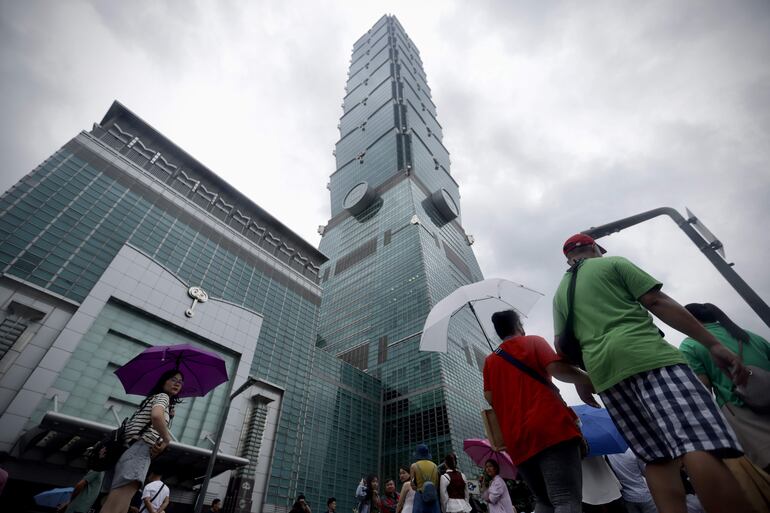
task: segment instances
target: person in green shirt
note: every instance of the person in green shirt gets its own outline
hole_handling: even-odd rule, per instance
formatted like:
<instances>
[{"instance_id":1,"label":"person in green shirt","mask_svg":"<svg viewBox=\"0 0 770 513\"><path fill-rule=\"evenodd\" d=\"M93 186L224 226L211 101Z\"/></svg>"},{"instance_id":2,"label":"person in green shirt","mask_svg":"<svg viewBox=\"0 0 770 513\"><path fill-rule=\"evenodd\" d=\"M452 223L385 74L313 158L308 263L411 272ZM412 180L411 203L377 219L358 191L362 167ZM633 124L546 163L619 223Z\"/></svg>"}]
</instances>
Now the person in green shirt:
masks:
<instances>
[{"instance_id":1,"label":"person in green shirt","mask_svg":"<svg viewBox=\"0 0 770 513\"><path fill-rule=\"evenodd\" d=\"M749 409L735 392L734 383L714 363L705 347L690 338L686 338L680 346L680 350L697 376L708 388L712 389L725 417L733 428L747 456L754 464L770 473L770 413L758 413ZM730 350L741 355L744 365L754 366L770 372L770 344L763 338L738 326L718 307L710 303L703 304L694 303L684 306L702 325Z\"/></svg>"},{"instance_id":2,"label":"person in green shirt","mask_svg":"<svg viewBox=\"0 0 770 513\"><path fill-rule=\"evenodd\" d=\"M99 495L102 482L104 476L104 472L89 470L74 487L71 498L65 509L62 508L65 513L85 513L89 511Z\"/></svg>"},{"instance_id":3,"label":"person in green shirt","mask_svg":"<svg viewBox=\"0 0 770 513\"><path fill-rule=\"evenodd\" d=\"M562 249L571 267L562 279L554 297L553 308L557 350L564 355L570 354L566 326L569 310L568 288L576 272L571 332L578 343L584 364L594 388L578 386L580 397L588 403L594 391L599 394L618 429L636 455L646 463L648 484L658 509L667 512L686 512L685 491L679 478L680 458L693 478L697 495L708 511L751 511L751 507L740 491L737 481L720 458L742 456L741 446L710 395L687 365L681 353L664 339L652 320L651 313L670 326L690 336L706 347L717 366L730 373L735 383L744 383L749 375L737 355L728 350L685 309L662 291L661 283L623 257L602 257L605 252L589 235L578 234L568 238Z\"/></svg>"}]
</instances>

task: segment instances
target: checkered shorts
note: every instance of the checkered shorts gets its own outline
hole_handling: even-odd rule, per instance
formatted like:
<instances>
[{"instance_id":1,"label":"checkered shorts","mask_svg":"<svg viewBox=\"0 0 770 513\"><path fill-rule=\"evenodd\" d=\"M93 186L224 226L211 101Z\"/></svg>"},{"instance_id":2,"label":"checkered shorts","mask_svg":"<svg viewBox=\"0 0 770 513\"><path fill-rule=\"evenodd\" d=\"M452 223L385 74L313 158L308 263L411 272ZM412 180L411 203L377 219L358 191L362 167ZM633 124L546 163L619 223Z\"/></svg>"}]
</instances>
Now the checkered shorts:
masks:
<instances>
[{"instance_id":1,"label":"checkered shorts","mask_svg":"<svg viewBox=\"0 0 770 513\"><path fill-rule=\"evenodd\" d=\"M633 375L600 394L609 413L621 434L636 455L645 462L671 460L693 451L708 451L721 458L742 456L741 447L732 429L727 423L709 392L685 364L664 367Z\"/></svg>"}]
</instances>

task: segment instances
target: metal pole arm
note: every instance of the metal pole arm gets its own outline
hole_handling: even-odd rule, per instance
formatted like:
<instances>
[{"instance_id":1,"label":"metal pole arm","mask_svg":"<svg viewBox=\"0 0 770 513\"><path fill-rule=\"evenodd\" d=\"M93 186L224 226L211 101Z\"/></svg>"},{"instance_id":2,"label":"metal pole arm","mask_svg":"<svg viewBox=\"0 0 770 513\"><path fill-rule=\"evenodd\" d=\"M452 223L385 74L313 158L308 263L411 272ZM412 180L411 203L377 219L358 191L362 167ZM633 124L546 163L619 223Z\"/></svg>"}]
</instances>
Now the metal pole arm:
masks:
<instances>
[{"instance_id":1,"label":"metal pole arm","mask_svg":"<svg viewBox=\"0 0 770 513\"><path fill-rule=\"evenodd\" d=\"M230 402L236 397L245 391L245 390L253 385L257 382L257 379L250 376L239 388L230 395Z\"/></svg>"},{"instance_id":2,"label":"metal pole arm","mask_svg":"<svg viewBox=\"0 0 770 513\"><path fill-rule=\"evenodd\" d=\"M258 381L256 378L249 376L245 382L235 391L229 396L225 404L223 416L220 417L215 439L213 445L211 455L209 459L206 472L194 505L194 513L201 513L204 503L206 494L211 478L225 427L226 421L229 411L233 399L246 390Z\"/></svg>"},{"instance_id":3,"label":"metal pole arm","mask_svg":"<svg viewBox=\"0 0 770 513\"><path fill-rule=\"evenodd\" d=\"M618 232L624 229L662 215L669 215L681 228L681 223L686 223L686 221L680 213L671 207L662 207L658 208L605 224L598 227L593 227L582 232L596 239Z\"/></svg>"},{"instance_id":4,"label":"metal pole arm","mask_svg":"<svg viewBox=\"0 0 770 513\"><path fill-rule=\"evenodd\" d=\"M668 215L690 239L762 320L770 328L770 307L756 293L718 253L717 250L721 248L721 244L713 244L704 239L680 213L671 207L661 207L596 227L581 232L597 239L661 215Z\"/></svg>"}]
</instances>

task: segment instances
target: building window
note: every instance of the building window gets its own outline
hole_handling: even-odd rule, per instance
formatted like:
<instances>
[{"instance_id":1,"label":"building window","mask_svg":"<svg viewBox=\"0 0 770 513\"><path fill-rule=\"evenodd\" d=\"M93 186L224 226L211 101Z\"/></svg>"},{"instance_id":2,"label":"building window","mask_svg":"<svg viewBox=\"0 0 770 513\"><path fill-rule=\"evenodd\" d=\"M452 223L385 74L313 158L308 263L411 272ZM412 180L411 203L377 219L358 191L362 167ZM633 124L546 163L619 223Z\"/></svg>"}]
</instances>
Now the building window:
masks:
<instances>
[{"instance_id":1,"label":"building window","mask_svg":"<svg viewBox=\"0 0 770 513\"><path fill-rule=\"evenodd\" d=\"M481 372L483 372L485 360L487 356L487 354L486 354L477 347L474 346L473 349L478 367Z\"/></svg>"},{"instance_id":2,"label":"building window","mask_svg":"<svg viewBox=\"0 0 770 513\"><path fill-rule=\"evenodd\" d=\"M473 276L470 268L464 260L446 244L445 241L444 246L445 254L452 264L468 278L472 280Z\"/></svg>"},{"instance_id":3,"label":"building window","mask_svg":"<svg viewBox=\"0 0 770 513\"><path fill-rule=\"evenodd\" d=\"M0 324L0 358L1 360L19 339L29 326L31 324L43 318L44 313L16 302L12 301L7 308L5 312L5 317Z\"/></svg>"},{"instance_id":4,"label":"building window","mask_svg":"<svg viewBox=\"0 0 770 513\"><path fill-rule=\"evenodd\" d=\"M335 266L335 276L340 274L365 258L375 253L377 248L377 239L376 237L369 240L360 246L343 256L339 258Z\"/></svg>"},{"instance_id":5,"label":"building window","mask_svg":"<svg viewBox=\"0 0 770 513\"><path fill-rule=\"evenodd\" d=\"M466 360L469 366L473 366L474 365L474 361L468 343L464 340L462 340L462 345Z\"/></svg>"},{"instance_id":6,"label":"building window","mask_svg":"<svg viewBox=\"0 0 770 513\"><path fill-rule=\"evenodd\" d=\"M338 358L362 370L366 370L368 367L369 347L368 342L344 353L338 355Z\"/></svg>"},{"instance_id":7,"label":"building window","mask_svg":"<svg viewBox=\"0 0 770 513\"><path fill-rule=\"evenodd\" d=\"M387 360L388 342L388 336L381 336L379 340L378 357L378 364L382 364Z\"/></svg>"}]
</instances>

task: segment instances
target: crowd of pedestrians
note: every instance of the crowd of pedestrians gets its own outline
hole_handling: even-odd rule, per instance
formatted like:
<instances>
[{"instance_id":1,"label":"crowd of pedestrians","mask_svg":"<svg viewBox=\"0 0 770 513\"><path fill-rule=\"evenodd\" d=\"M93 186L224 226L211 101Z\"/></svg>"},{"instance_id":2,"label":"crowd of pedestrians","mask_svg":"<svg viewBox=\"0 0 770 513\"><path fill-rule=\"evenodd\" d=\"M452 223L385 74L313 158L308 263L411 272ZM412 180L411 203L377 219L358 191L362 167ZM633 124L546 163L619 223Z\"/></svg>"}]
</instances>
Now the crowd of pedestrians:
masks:
<instances>
[{"instance_id":1,"label":"crowd of pedestrians","mask_svg":"<svg viewBox=\"0 0 770 513\"><path fill-rule=\"evenodd\" d=\"M519 316L513 309L494 313L491 321L502 343L483 363L484 396L495 412L508 455L534 497L535 513L627 512L632 513L762 512L770 509L770 382L770 344L758 335L741 328L715 305L694 303L682 306L662 291L663 284L622 256L609 256L589 235L577 234L562 245L569 268L558 285L553 302L555 349L543 337L527 334ZM169 429L185 376L177 369L165 372L122 428L120 455L103 468L88 471L75 485L71 497L59 508L62 513L166 513L172 495L159 468L151 467L152 460L166 450L172 438ZM398 480L385 478L381 494L379 476L372 474L362 478L355 490L356 513L479 513L517 513L496 459L488 459L478 480L480 504L469 491L476 488L459 469L456 454L447 454L439 467L426 444L418 444L411 464L398 468ZM579 420L551 380L573 384L581 400L598 408L597 394L629 448L625 453L589 457ZM650 315L688 336L678 349L667 342ZM289 513L313 513L304 496L299 494ZM109 458L109 446L96 447L95 461ZM326 513L336 513L336 498L328 498ZM219 513L222 503L215 498L209 512Z\"/></svg>"},{"instance_id":2,"label":"crowd of pedestrians","mask_svg":"<svg viewBox=\"0 0 770 513\"><path fill-rule=\"evenodd\" d=\"M576 513L583 511L695 512L700 507L709 512L767 511L768 469L770 462L770 412L761 406L752 407L766 391L756 385L770 369L770 346L765 340L738 327L714 305L691 304L683 307L661 290L663 284L623 257L608 255L590 236L579 234L569 238L562 247L569 266L555 293L553 307L556 352L543 338L526 334L518 314L512 310L495 313L492 320L502 343L484 364L484 395L495 411L507 451L536 499L536 512ZM598 394L630 450L625 454L583 459L585 450L576 415L564 403L551 378L574 384L578 394L588 405L599 406L594 394ZM680 350L667 342L650 315L688 336ZM747 488L765 487L754 502ZM740 471L732 469L745 453ZM742 480L741 472L755 473ZM491 486L485 495L492 499Z\"/></svg>"},{"instance_id":3,"label":"crowd of pedestrians","mask_svg":"<svg viewBox=\"0 0 770 513\"><path fill-rule=\"evenodd\" d=\"M770 371L770 346L764 339L737 326L720 309L710 304L691 304L684 308L663 292L661 283L623 257L604 257L605 250L587 235L579 234L568 239L562 248L569 266L555 293L553 306L556 350L542 337L527 334L515 310L496 312L491 319L502 344L486 358L483 370L484 395L496 414L509 456L534 497L536 513L631 512L761 511L746 493L742 473L770 471L770 413L751 402L757 392L748 387L750 372ZM454 454L447 454L439 467L426 444L417 445L412 464L399 468L398 481L389 477L381 484L377 474L362 478L355 491L356 513L476 513L481 507L489 513L517 513L496 459L486 461L479 482L481 504L471 497L469 483ZM77 486L67 512L80 513L80 504L92 503L100 488L107 493L101 512L124 513L139 489L140 501L135 513L164 513L171 494L155 470L149 471L152 458L164 450L170 440L169 423L185 378L177 371L166 373L127 422L125 432L128 448L107 472L89 472ZM552 379L574 384L578 394L587 404L598 407L597 393L630 449L624 453L590 457L577 415L562 399ZM688 336L679 350L667 342L649 314ZM294 502L291 513L312 513L302 494ZM327 513L336 513L336 498L327 499ZM738 470L732 466L745 452L744 463ZM218 499L211 510L219 511Z\"/></svg>"},{"instance_id":4,"label":"crowd of pedestrians","mask_svg":"<svg viewBox=\"0 0 770 513\"><path fill-rule=\"evenodd\" d=\"M361 513L471 513L474 509L471 505L468 482L465 475L458 468L456 454L446 454L441 468L434 462L429 448L424 444L419 444L414 453L414 461L411 465L399 467L400 493L394 479L387 478L384 483L384 494L379 494L379 478L375 475L368 475L360 481L355 491L356 505L355 512ZM513 508L498 511L502 513L513 513ZM499 499L499 495L493 495L495 504ZM491 481L494 476L490 476L487 482Z\"/></svg>"}]
</instances>

